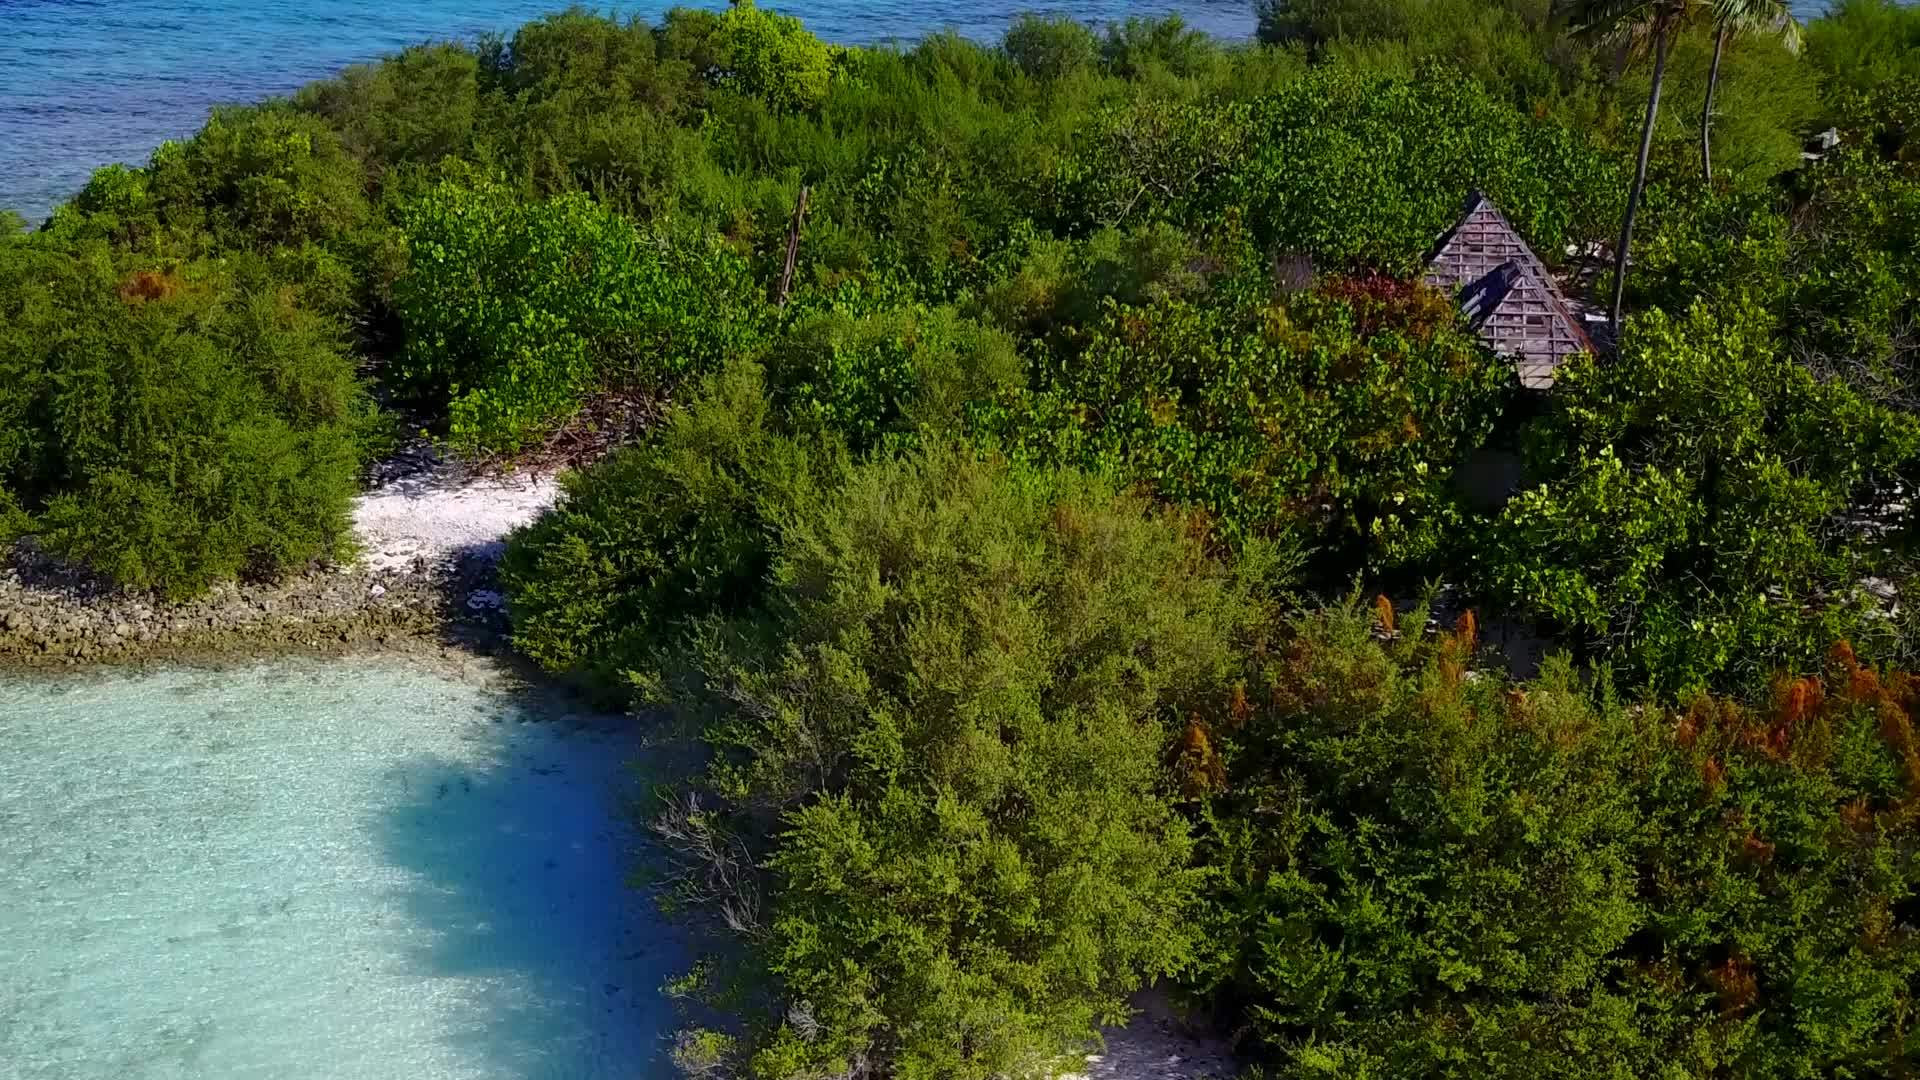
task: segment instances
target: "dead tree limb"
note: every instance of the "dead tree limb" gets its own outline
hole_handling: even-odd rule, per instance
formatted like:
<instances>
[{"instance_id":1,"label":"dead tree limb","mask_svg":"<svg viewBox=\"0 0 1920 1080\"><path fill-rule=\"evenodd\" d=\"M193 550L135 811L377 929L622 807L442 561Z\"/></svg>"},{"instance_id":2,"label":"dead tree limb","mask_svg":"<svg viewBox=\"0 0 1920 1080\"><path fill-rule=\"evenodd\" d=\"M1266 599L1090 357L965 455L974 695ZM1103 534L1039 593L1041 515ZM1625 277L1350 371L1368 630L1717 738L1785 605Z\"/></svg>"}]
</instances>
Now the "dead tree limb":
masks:
<instances>
[{"instance_id":1,"label":"dead tree limb","mask_svg":"<svg viewBox=\"0 0 1920 1080\"><path fill-rule=\"evenodd\" d=\"M796 266L798 246L811 187L803 185L800 189L787 235L784 264L774 300L776 306L784 306L787 300Z\"/></svg>"}]
</instances>

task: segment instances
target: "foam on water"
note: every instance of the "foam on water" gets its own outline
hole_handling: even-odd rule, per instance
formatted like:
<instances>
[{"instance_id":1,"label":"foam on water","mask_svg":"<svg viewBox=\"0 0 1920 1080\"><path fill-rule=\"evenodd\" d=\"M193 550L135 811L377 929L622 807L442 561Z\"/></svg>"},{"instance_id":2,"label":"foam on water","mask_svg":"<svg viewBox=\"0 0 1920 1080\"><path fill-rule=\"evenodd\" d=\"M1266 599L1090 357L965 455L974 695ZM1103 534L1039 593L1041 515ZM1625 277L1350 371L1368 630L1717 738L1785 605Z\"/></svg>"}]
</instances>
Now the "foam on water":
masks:
<instances>
[{"instance_id":1,"label":"foam on water","mask_svg":"<svg viewBox=\"0 0 1920 1080\"><path fill-rule=\"evenodd\" d=\"M221 673L179 671L64 680L0 681L0 1076L9 1080L88 1078L588 1078L663 1074L662 1046L674 1019L657 988L686 962L681 943L621 881L633 856L619 809L628 739L569 722L547 701L392 664L299 662Z\"/></svg>"}]
</instances>

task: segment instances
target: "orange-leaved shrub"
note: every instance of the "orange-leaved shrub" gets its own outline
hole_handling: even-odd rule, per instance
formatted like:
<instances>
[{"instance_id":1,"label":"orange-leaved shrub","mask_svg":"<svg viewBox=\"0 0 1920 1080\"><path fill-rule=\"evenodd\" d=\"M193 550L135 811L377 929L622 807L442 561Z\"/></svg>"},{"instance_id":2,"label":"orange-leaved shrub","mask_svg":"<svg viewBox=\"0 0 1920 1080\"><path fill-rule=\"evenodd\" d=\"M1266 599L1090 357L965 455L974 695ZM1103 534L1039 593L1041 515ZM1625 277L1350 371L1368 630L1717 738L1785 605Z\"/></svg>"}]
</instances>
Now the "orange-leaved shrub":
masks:
<instances>
[{"instance_id":1,"label":"orange-leaved shrub","mask_svg":"<svg viewBox=\"0 0 1920 1080\"><path fill-rule=\"evenodd\" d=\"M1920 680L1873 670L1841 644L1817 674L1781 679L1753 704L1702 695L1681 709L1626 705L1558 660L1526 685L1466 666L1477 627L1464 615L1450 632L1381 636L1379 613L1356 607L1309 614L1251 657L1246 714L1220 706L1225 782L1197 800L1202 858L1213 873L1211 962L1195 969L1189 989L1250 1033L1249 1048L1272 1077L1904 1075L1920 1062L1920 1045L1907 1018L1920 963L1920 753L1912 721Z\"/></svg>"}]
</instances>

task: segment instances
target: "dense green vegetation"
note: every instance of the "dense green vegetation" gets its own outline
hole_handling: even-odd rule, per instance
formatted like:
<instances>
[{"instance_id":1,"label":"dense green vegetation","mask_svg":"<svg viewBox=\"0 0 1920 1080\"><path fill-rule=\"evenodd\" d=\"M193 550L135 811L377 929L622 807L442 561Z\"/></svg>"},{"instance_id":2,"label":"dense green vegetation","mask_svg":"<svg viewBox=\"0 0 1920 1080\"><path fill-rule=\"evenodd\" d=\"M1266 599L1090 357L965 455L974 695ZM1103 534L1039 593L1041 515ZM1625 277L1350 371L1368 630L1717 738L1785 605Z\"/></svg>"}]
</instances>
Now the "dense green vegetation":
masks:
<instances>
[{"instance_id":1,"label":"dense green vegetation","mask_svg":"<svg viewBox=\"0 0 1920 1080\"><path fill-rule=\"evenodd\" d=\"M695 1004L676 1056L691 1075L777 1078L1026 1075L1081 1047L1151 981L1238 1038L1247 1067L1269 1077L1904 1076L1920 1070L1920 743L1916 743L1910 499L1920 474L1920 13L1879 0L1847 0L1794 39L1758 5L1278 0L1260 3L1260 42L1217 43L1169 19L1107 28L1027 16L991 46L937 33L907 48L843 49L751 4L670 14L657 26L569 11L473 46L423 46L259 107L227 110L141 168L106 168L38 230L0 219L0 537L27 534L127 585L172 594L342 554L355 469L393 425L423 425L458 452L511 460L620 401L658 405L657 424L567 477L563 504L512 540L502 572L522 653L648 714L687 764L659 778L660 897L709 929L709 956L675 988ZM1472 189L1487 192L1555 268L1606 251L1635 207L1618 351L1569 363L1550 395L1525 391L1418 271ZM1516 678L1479 638L1497 622L1547 635L1567 654ZM801 190L808 195L791 290L778 291ZM1483 490L1498 461L1514 463L1514 491ZM1839 146L1805 160L1806 139L1832 126Z\"/></svg>"},{"instance_id":2,"label":"dense green vegetation","mask_svg":"<svg viewBox=\"0 0 1920 1080\"><path fill-rule=\"evenodd\" d=\"M1462 673L1475 641L1471 617L1439 636L1386 635L1360 612L1332 609L1291 625L1285 644L1255 659L1247 684L1215 712L1223 766L1206 779L1219 793L1201 803L1198 832L1214 876L1208 894L1215 958L1200 968L1200 987L1236 1003L1283 1076L1685 1077L1779 1075L1900 1075L1920 1049L1904 1020L1920 958L1913 948L1916 765L1909 680L1884 683L1841 646L1817 676L1778 684L1756 709L1703 697L1679 714L1625 707L1555 663L1524 689Z\"/></svg>"},{"instance_id":3,"label":"dense green vegetation","mask_svg":"<svg viewBox=\"0 0 1920 1080\"><path fill-rule=\"evenodd\" d=\"M744 623L703 622L681 664L661 675L662 699L712 720L705 736L716 757L662 823L690 858L700 858L714 835L772 854L764 867L727 865L727 853L694 867L690 899L731 904L756 945L749 970L727 973L762 1001L775 985L800 1005L754 1037L751 1068L764 1075L837 1075L886 1045L891 1069L910 1076L1012 1075L1125 1008L1125 993L1188 962L1197 943L1191 840L1161 777L1165 717L1202 701L1233 671L1234 646L1258 611L1239 582L1179 526L1083 474L981 465L969 452L931 446L857 466L830 497L798 506L781 525L762 609ZM752 880L765 871L781 883L760 901ZM739 887L702 897L717 879Z\"/></svg>"},{"instance_id":4,"label":"dense green vegetation","mask_svg":"<svg viewBox=\"0 0 1920 1080\"><path fill-rule=\"evenodd\" d=\"M268 572L301 566L317 556L347 552L347 501L357 485L359 448L371 432L371 416L335 322L306 305L298 288L277 281L265 262L251 256L177 263L166 269L140 269L102 248L49 252L24 246L0 262L0 538L34 530L49 547L129 584L179 596L244 571Z\"/></svg>"}]
</instances>

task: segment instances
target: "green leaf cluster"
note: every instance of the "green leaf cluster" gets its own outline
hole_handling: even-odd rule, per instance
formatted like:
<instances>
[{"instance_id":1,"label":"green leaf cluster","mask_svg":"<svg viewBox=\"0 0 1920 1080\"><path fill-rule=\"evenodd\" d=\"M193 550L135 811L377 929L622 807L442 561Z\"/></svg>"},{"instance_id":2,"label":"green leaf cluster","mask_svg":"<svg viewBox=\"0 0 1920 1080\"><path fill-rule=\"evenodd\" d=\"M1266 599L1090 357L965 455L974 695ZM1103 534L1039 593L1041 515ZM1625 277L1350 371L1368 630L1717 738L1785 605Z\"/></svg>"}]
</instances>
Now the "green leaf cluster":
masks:
<instances>
[{"instance_id":1,"label":"green leaf cluster","mask_svg":"<svg viewBox=\"0 0 1920 1080\"><path fill-rule=\"evenodd\" d=\"M1920 449L1920 420L1859 395L1842 380L1822 380L1776 345L1772 320L1756 306L1731 298L1711 309L1703 302L1675 317L1656 310L1638 318L1620 356L1564 368L1544 419L1531 434L1529 470L1539 481L1515 497L1493 522L1477 560L1488 593L1546 614L1663 691L1687 690L1730 677L1758 681L1773 669L1806 663L1828 642L1859 629L1864 596L1855 582L1872 570L1871 556L1835 524L1883 512Z\"/></svg>"},{"instance_id":2,"label":"green leaf cluster","mask_svg":"<svg viewBox=\"0 0 1920 1080\"><path fill-rule=\"evenodd\" d=\"M1110 300L1042 375L1036 393L984 417L981 425L1031 458L1098 470L1141 485L1169 503L1200 509L1219 538L1238 544L1251 537L1293 535L1321 549L1324 568L1338 577L1359 568L1416 567L1440 553L1464 523L1453 481L1456 465L1488 435L1512 385L1508 368L1457 325L1450 303L1435 292L1384 280L1336 281L1278 300L1258 297L1236 303L1219 295L1130 306Z\"/></svg>"},{"instance_id":3,"label":"green leaf cluster","mask_svg":"<svg viewBox=\"0 0 1920 1080\"><path fill-rule=\"evenodd\" d=\"M589 391L604 385L659 385L674 377L708 370L752 341L758 331L758 299L741 262L722 249L649 231L579 195L522 203L494 186L469 187L449 182L409 203L400 214L407 251L406 268L393 286L393 306L407 336L394 376L410 388L445 404L450 440L464 449L515 450L578 407Z\"/></svg>"},{"instance_id":4,"label":"green leaf cluster","mask_svg":"<svg viewBox=\"0 0 1920 1080\"><path fill-rule=\"evenodd\" d=\"M1243 579L1211 560L1179 526L1081 473L1022 469L935 444L859 466L821 500L798 506L779 529L763 610L749 622L708 622L693 637L663 692L688 715L701 716L712 759L685 795L763 871L729 896L753 945L746 982L778 1003L746 1048L744 1063L755 1076L827 1075L880 1067L909 1076L992 1077L1037 1070L1080 1044L1095 1023L1123 1015L1126 993L1185 964L1198 941L1191 915L1205 873L1191 864L1187 829L1160 777L1174 722L1230 672L1234 643L1260 613ZM710 846L681 847L685 882L711 882ZM703 883L692 899L713 902Z\"/></svg>"},{"instance_id":5,"label":"green leaf cluster","mask_svg":"<svg viewBox=\"0 0 1920 1080\"><path fill-rule=\"evenodd\" d=\"M512 601L514 645L519 652L552 671L584 672L605 689L625 687L655 670L657 654L691 619L749 609L758 603L771 557L772 534L796 504L820 499L820 490L843 466L844 455L831 440L797 439L783 433L766 397L761 370L742 362L711 376L695 405L676 412L641 444L617 451L587 470L565 476L561 505L510 538L500 577Z\"/></svg>"},{"instance_id":6,"label":"green leaf cluster","mask_svg":"<svg viewBox=\"0 0 1920 1080\"><path fill-rule=\"evenodd\" d=\"M1817 677L1783 682L1752 708L1704 697L1680 712L1627 708L1557 663L1524 688L1461 668L1474 645L1470 623L1437 635L1386 634L1372 612L1336 608L1299 620L1213 711L1212 747L1223 763L1200 815L1202 860L1217 872L1210 900L1215 962L1197 986L1244 1017L1273 1077L1691 1077L1725 1075L1897 1076L1920 1052L1906 1019L1920 953L1909 920L1920 883L1915 841L1912 681L1862 668L1843 645Z\"/></svg>"},{"instance_id":7,"label":"green leaf cluster","mask_svg":"<svg viewBox=\"0 0 1920 1080\"><path fill-rule=\"evenodd\" d=\"M302 307L297 288L277 281L258 257L157 267L116 261L98 247L78 256L32 240L0 243L0 534L36 533L44 547L89 566L119 584L179 597L240 573L296 570L318 557L349 553L348 511L371 416L337 323Z\"/></svg>"}]
</instances>

